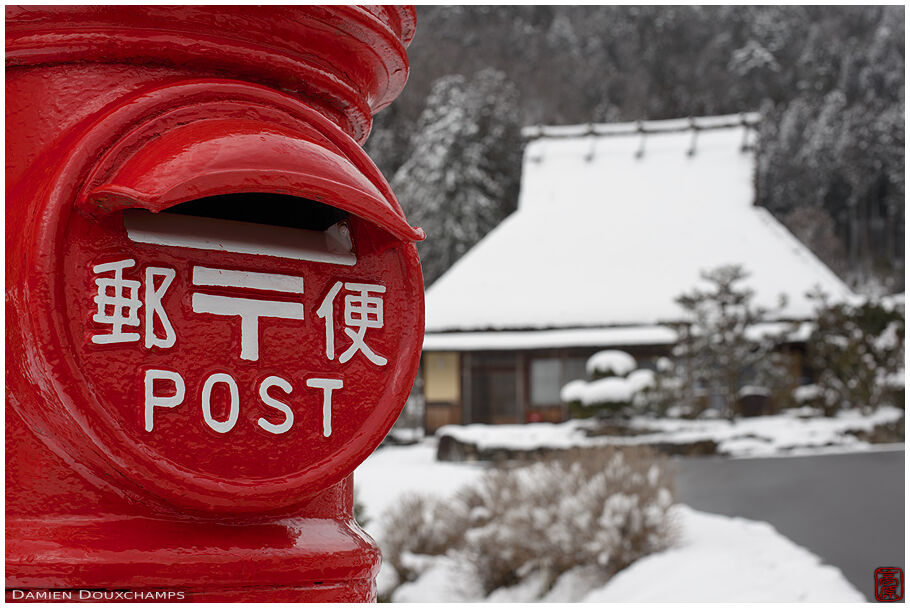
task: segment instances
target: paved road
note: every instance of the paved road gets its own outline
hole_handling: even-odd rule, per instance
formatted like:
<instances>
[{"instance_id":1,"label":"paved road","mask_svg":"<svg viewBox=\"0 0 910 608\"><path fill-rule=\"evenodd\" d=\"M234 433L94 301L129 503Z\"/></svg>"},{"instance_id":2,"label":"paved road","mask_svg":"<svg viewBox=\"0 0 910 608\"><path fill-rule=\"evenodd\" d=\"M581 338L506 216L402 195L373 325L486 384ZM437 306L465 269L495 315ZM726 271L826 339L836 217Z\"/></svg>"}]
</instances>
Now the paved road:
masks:
<instances>
[{"instance_id":1,"label":"paved road","mask_svg":"<svg viewBox=\"0 0 910 608\"><path fill-rule=\"evenodd\" d=\"M698 510L767 521L787 537L818 555L826 562L839 567L850 582L870 599L874 599L873 572L877 566L904 566L905 497L904 492L904 450L855 454L731 460L715 458L686 458L677 460L678 470L676 485L678 499Z\"/></svg>"}]
</instances>

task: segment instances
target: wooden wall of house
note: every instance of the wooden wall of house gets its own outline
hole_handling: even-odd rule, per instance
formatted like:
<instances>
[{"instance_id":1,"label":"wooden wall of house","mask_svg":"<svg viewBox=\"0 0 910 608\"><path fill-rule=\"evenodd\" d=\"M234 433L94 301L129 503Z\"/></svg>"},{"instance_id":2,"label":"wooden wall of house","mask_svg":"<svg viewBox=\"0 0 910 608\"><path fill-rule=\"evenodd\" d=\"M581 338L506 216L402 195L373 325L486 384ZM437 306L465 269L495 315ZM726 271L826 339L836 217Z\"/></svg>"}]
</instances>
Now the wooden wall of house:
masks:
<instances>
[{"instance_id":1,"label":"wooden wall of house","mask_svg":"<svg viewBox=\"0 0 910 608\"><path fill-rule=\"evenodd\" d=\"M456 352L425 352L422 357L421 370L423 377L425 404L425 413L424 424L426 433L434 433L439 427L449 424L459 424L463 422L462 407L462 387L461 354Z\"/></svg>"},{"instance_id":2,"label":"wooden wall of house","mask_svg":"<svg viewBox=\"0 0 910 608\"><path fill-rule=\"evenodd\" d=\"M521 351L425 352L421 368L423 376L426 406L425 431L430 434L446 424L514 424L526 422L562 422L569 418L568 410L558 399L559 390L566 382L584 376L584 364L591 355L606 348L579 348L541 349ZM805 383L812 372L805 367L804 344L789 344L781 347L787 354L795 382L793 388L801 381ZM670 346L622 346L613 348L627 352L637 359L639 366L652 367L657 358L669 355ZM549 390L534 386L534 373L553 369L554 362L558 362L560 377L551 379ZM765 408L766 412L779 410L780 405L773 397Z\"/></svg>"},{"instance_id":3,"label":"wooden wall of house","mask_svg":"<svg viewBox=\"0 0 910 608\"><path fill-rule=\"evenodd\" d=\"M513 424L528 422L561 422L568 419L568 410L559 400L560 389L567 381L585 377L585 363L589 357L606 347L586 347L516 351L424 352L422 365L426 400L425 430L430 434L443 425L460 423ZM612 348L628 352L643 366L653 365L657 357L669 355L669 346L621 346Z\"/></svg>"}]
</instances>

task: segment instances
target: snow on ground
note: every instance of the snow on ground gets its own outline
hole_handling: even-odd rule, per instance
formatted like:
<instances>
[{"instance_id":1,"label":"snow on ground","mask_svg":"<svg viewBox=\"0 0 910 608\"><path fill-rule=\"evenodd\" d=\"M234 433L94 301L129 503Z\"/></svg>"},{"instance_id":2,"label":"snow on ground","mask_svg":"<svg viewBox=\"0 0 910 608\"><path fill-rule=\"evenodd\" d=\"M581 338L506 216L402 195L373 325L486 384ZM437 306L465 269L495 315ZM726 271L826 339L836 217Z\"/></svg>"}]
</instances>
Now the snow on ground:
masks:
<instances>
[{"instance_id":1,"label":"snow on ground","mask_svg":"<svg viewBox=\"0 0 910 608\"><path fill-rule=\"evenodd\" d=\"M566 448L607 443L607 438L587 438L583 429L593 426L589 420L571 420L564 423L534 423L511 425L491 425L479 424L442 426L436 433L437 438L448 435L459 441L476 445L480 449L505 448L516 450L534 449L539 447Z\"/></svg>"},{"instance_id":2,"label":"snow on ground","mask_svg":"<svg viewBox=\"0 0 910 608\"><path fill-rule=\"evenodd\" d=\"M530 450L542 447L559 448L613 444L618 445L631 445L655 443L692 443L697 441L712 440L718 442L718 453L739 457L802 453L815 449L828 451L832 448L849 451L870 450L870 445L847 431L871 431L875 426L899 421L904 415L903 409L884 407L870 414L854 411L845 411L832 418L806 416L807 410L801 408L786 411L778 415L738 419L732 422L724 419L696 420L634 418L629 426L646 434L627 437L610 436L588 437L584 430L596 424L590 420L571 420L561 424L537 423L517 425L484 425L446 426L437 431L437 436L449 435L462 442L474 444L480 449L503 448L517 450Z\"/></svg>"},{"instance_id":3,"label":"snow on ground","mask_svg":"<svg viewBox=\"0 0 910 608\"><path fill-rule=\"evenodd\" d=\"M864 414L859 411L845 411L832 418L820 417L801 418L806 412L801 409L790 410L778 415L739 419L733 422L726 420L674 420L670 419L648 420L640 419L633 422L633 427L655 431L660 440L681 443L706 439L711 439L718 442L718 453L736 456L767 456L812 448L837 447L846 449L865 450L870 445L847 431L871 431L875 426L899 421L904 415L903 410L892 407L884 407L870 414Z\"/></svg>"},{"instance_id":4,"label":"snow on ground","mask_svg":"<svg viewBox=\"0 0 910 608\"><path fill-rule=\"evenodd\" d=\"M436 440L429 439L417 445L383 447L376 451L355 471L354 480L358 500L364 505L368 522L364 529L375 537L381 536L381 521L383 512L390 506L395 505L405 494L414 493L442 496L453 494L462 487L477 480L486 468L480 464L455 464L436 461Z\"/></svg>"},{"instance_id":5,"label":"snow on ground","mask_svg":"<svg viewBox=\"0 0 910 608\"><path fill-rule=\"evenodd\" d=\"M394 602L455 602L470 601L525 602L540 599L547 602L666 601L753 601L770 602L793 601L865 601L862 595L849 584L837 568L823 564L817 556L788 540L767 523L698 512L679 504L670 511L677 521L679 536L673 548L642 559L604 584L595 566L577 568L566 573L545 593L539 580L529 577L516 587L498 589L484 599L480 584L466 565L446 556L431 558L419 579L399 586L391 597ZM365 528L381 542L381 513L409 491L445 497L479 478L485 467L470 463L443 463L435 461L436 442L431 439L417 445L383 447L368 458L354 476L359 498L371 519ZM384 564L378 583L381 592L387 592L397 584L395 573Z\"/></svg>"},{"instance_id":6,"label":"snow on ground","mask_svg":"<svg viewBox=\"0 0 910 608\"><path fill-rule=\"evenodd\" d=\"M677 505L674 509L681 525L682 537L676 547L642 559L618 574L603 587L590 592L583 600L589 602L644 601L667 602L708 602L725 601L748 602L865 602L865 597L849 583L838 568L820 563L820 558L784 537L767 523L698 512L684 505Z\"/></svg>"}]
</instances>

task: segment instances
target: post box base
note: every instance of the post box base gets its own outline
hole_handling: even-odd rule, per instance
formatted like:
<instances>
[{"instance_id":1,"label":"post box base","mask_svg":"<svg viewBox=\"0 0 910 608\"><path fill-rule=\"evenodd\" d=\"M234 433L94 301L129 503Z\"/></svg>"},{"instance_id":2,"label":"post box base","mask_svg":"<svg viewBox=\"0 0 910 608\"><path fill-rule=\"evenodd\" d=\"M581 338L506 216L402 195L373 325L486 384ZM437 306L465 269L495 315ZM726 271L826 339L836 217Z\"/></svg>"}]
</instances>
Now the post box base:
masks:
<instances>
[{"instance_id":1,"label":"post box base","mask_svg":"<svg viewBox=\"0 0 910 608\"><path fill-rule=\"evenodd\" d=\"M313 603L359 603L376 601L375 582L371 579L329 584L292 587L245 587L234 589L212 589L202 592L184 591L172 589L132 589L128 591L105 589L6 589L6 602L111 602L150 603L193 602L218 603L250 602Z\"/></svg>"},{"instance_id":2,"label":"post box base","mask_svg":"<svg viewBox=\"0 0 910 608\"><path fill-rule=\"evenodd\" d=\"M12 601L180 601L357 602L376 601L375 576L379 568L379 552L372 540L352 521L294 518L273 522L234 525L201 521L172 521L141 517L83 517L52 520L7 518L6 571L6 599Z\"/></svg>"}]
</instances>

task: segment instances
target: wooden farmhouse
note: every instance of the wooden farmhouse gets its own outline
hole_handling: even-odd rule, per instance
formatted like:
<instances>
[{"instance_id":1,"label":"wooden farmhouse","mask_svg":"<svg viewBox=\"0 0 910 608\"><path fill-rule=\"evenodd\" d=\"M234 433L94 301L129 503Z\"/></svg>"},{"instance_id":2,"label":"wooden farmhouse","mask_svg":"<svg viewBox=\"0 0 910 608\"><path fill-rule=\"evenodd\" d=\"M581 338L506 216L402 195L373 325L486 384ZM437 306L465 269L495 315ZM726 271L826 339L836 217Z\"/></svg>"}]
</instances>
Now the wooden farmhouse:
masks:
<instances>
[{"instance_id":1,"label":"wooden farmhouse","mask_svg":"<svg viewBox=\"0 0 910 608\"><path fill-rule=\"evenodd\" d=\"M750 275L747 284L756 292L755 303L774 309L783 293L788 301L780 320L810 319L814 306L805 296L816 285L835 298L850 297L849 288L765 209L756 205L755 114L632 123L528 128L518 208L427 289L422 379L427 431L452 423L509 423L565 420L568 411L560 404L560 388L570 380L584 378L586 358L604 348L617 348L632 354L641 366L670 351L678 336L664 324L684 319L674 298L696 286L701 271L727 264L741 264Z\"/></svg>"}]
</instances>

